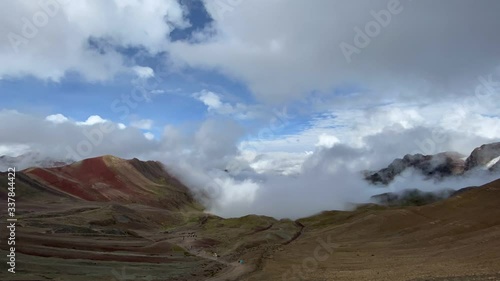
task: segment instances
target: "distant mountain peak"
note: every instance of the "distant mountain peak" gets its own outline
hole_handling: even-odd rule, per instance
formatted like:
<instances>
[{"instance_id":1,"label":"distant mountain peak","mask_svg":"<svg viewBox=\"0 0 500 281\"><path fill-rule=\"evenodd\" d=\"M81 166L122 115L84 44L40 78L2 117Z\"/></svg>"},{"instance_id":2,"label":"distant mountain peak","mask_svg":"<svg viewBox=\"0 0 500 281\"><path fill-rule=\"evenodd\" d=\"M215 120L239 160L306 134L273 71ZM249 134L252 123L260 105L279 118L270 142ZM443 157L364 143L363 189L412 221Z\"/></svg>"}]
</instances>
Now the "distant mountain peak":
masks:
<instances>
[{"instance_id":1,"label":"distant mountain peak","mask_svg":"<svg viewBox=\"0 0 500 281\"><path fill-rule=\"evenodd\" d=\"M36 186L38 191L44 190L51 194L62 194L66 197L78 200L102 202L115 202L127 204L134 203L170 209L178 209L186 207L199 208L190 190L174 177L169 174L160 162L152 161L143 161L136 159L127 160L109 155L86 159L64 166L45 168L35 167L29 168L19 173L20 177L30 186Z\"/></svg>"},{"instance_id":2,"label":"distant mountain peak","mask_svg":"<svg viewBox=\"0 0 500 281\"><path fill-rule=\"evenodd\" d=\"M406 155L402 158L395 159L388 167L375 172L371 171L365 172L365 179L374 184L381 184L386 185L393 181L395 177L399 175L409 168L412 168L418 171L424 176L429 177L441 178L447 176L461 174L464 169L465 163L463 159L463 155L457 152L444 152L435 155L409 154Z\"/></svg>"},{"instance_id":3,"label":"distant mountain peak","mask_svg":"<svg viewBox=\"0 0 500 281\"><path fill-rule=\"evenodd\" d=\"M500 142L481 145L481 146L474 149L470 155L464 160L464 155L457 152L444 152L433 155L428 155L416 154L412 155L408 154L401 158L396 159L387 167L377 171L368 171L364 172L365 180L373 184L388 185L399 175L407 169L412 168L419 172L424 176L428 178L439 179L446 177L461 175L472 171L478 169L488 170L492 172L500 172Z\"/></svg>"},{"instance_id":4,"label":"distant mountain peak","mask_svg":"<svg viewBox=\"0 0 500 281\"><path fill-rule=\"evenodd\" d=\"M495 143L485 144L481 146L474 149L470 156L466 159L465 168L467 171L475 169L482 167L491 168L498 163L494 163L488 167L487 166L496 158L500 157L500 141Z\"/></svg>"},{"instance_id":5,"label":"distant mountain peak","mask_svg":"<svg viewBox=\"0 0 500 281\"><path fill-rule=\"evenodd\" d=\"M10 156L4 155L0 156L0 171L6 171L10 167L14 167L18 170L21 170L32 167L39 167L46 168L62 166L75 162L71 159L59 159L43 155L43 154L39 152L33 151L34 152L29 152L16 156Z\"/></svg>"}]
</instances>

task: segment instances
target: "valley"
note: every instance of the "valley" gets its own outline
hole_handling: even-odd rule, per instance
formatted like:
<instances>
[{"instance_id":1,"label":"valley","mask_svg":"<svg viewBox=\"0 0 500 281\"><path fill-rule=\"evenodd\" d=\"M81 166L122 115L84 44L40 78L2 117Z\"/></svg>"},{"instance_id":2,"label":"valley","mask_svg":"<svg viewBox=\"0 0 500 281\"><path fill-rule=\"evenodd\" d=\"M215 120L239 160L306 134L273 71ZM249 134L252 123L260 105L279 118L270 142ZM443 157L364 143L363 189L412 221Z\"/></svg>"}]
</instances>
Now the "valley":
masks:
<instances>
[{"instance_id":1,"label":"valley","mask_svg":"<svg viewBox=\"0 0 500 281\"><path fill-rule=\"evenodd\" d=\"M2 280L260 280L442 280L438 278L459 278L445 280L497 280L500 276L500 180L454 194L450 198L421 206L384 206L371 204L361 205L352 211L326 211L320 214L295 221L254 215L226 219L207 213L187 188L165 171L159 163L104 156L75 163L65 167L28 169L18 173L16 192L19 199L17 205L17 279L5 275L6 270L1 273ZM0 246L0 255L7 255L6 243ZM7 181L6 174L1 174L2 185ZM5 200L7 194L2 190L0 197Z\"/></svg>"}]
</instances>

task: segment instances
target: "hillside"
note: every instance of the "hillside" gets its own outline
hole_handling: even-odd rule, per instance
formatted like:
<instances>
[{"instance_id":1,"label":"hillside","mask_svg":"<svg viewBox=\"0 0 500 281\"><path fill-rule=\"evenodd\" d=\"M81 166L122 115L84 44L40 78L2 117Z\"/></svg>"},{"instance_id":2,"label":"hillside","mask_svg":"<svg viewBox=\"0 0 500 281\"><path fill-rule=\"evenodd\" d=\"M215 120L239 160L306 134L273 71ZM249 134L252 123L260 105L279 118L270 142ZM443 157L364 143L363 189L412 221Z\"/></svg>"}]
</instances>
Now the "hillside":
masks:
<instances>
[{"instance_id":1,"label":"hillside","mask_svg":"<svg viewBox=\"0 0 500 281\"><path fill-rule=\"evenodd\" d=\"M196 205L193 197L188 188L167 173L161 163L152 161L143 162L136 159L126 160L111 156L105 156L83 160L66 166L49 168L30 168L17 173L20 182L40 191L44 190L49 194L56 194L62 197L95 202L135 203L171 209L178 209L183 207ZM19 192L21 197L27 192Z\"/></svg>"},{"instance_id":2,"label":"hillside","mask_svg":"<svg viewBox=\"0 0 500 281\"><path fill-rule=\"evenodd\" d=\"M432 155L426 155L418 154L412 155L408 154L401 158L396 159L385 168L375 171L364 171L365 180L372 184L379 185L388 185L398 176L407 170L412 169L419 173L427 179L438 180L448 177L467 175L476 170L488 170L496 174L500 169L500 143L498 142L483 145L474 149L468 157L456 152L445 152Z\"/></svg>"},{"instance_id":3,"label":"hillside","mask_svg":"<svg viewBox=\"0 0 500 281\"><path fill-rule=\"evenodd\" d=\"M19 261L16 278L7 280L195 280L246 280L250 281L289 280L499 280L500 276L500 180L480 187L468 188L455 193L450 198L429 204L420 201L414 206L415 201L401 203L387 194L388 206L364 205L353 211L326 211L317 215L295 221L253 215L226 219L204 212L187 188L169 174L160 163L151 161L127 160L109 156L84 160L64 167L48 168L31 168L17 173L16 188L18 201L17 210L18 217L16 254ZM6 244L1 244L0 255L6 255ZM6 174L0 174L2 185L6 183ZM0 275L1 281L7 278L4 270ZM2 191L0 197L5 198L6 194Z\"/></svg>"},{"instance_id":4,"label":"hillside","mask_svg":"<svg viewBox=\"0 0 500 281\"><path fill-rule=\"evenodd\" d=\"M273 258L265 263L261 272L243 280L315 280L469 280L500 280L500 210L500 179L481 187L468 189L446 200L429 205L417 207L401 207L395 208L367 206L352 212L326 212L300 221L305 227L301 236L294 242L273 254ZM331 247L318 251L325 244L319 241L327 242Z\"/></svg>"},{"instance_id":5,"label":"hillside","mask_svg":"<svg viewBox=\"0 0 500 281\"><path fill-rule=\"evenodd\" d=\"M299 230L292 221L286 220L279 221L270 217L253 216L231 219L225 219L204 213L201 205L197 203L189 189L167 172L161 163L152 161L126 160L111 156L104 156L84 160L67 166L50 168L30 168L16 173L16 191L17 237L16 253L19 257L18 276L21 280L51 280L56 277L64 280L116 280L126 267L126 275L135 276L138 272L145 277L152 275L157 281L160 276L175 280L205 280L215 275L238 275L254 271L254 266L237 267L236 261L240 258L259 259L267 248L289 241ZM7 173L0 173L0 182L4 187L7 183ZM0 248L0 255L7 255L5 243ZM1 189L0 196L3 200L7 198L6 189ZM1 280L7 277L4 270L0 275ZM46 264L58 264L57 269ZM2 231L2 241L6 234ZM213 253L219 253L215 259ZM0 218L5 221L5 214Z\"/></svg>"}]
</instances>

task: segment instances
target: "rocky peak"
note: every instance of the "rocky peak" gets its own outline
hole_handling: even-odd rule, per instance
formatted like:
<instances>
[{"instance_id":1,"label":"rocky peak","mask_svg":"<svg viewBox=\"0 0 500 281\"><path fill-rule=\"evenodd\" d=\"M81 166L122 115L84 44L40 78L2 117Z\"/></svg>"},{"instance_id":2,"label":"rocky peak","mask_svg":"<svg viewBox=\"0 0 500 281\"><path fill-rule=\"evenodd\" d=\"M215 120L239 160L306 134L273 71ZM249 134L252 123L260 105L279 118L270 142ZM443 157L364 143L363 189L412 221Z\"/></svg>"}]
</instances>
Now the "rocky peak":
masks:
<instances>
[{"instance_id":1,"label":"rocky peak","mask_svg":"<svg viewBox=\"0 0 500 281\"><path fill-rule=\"evenodd\" d=\"M456 152L445 152L434 155L428 155L416 154L412 155L408 154L402 158L395 159L388 167L375 172L369 172L365 174L365 179L374 184L382 184L387 185L397 176L409 168L413 168L421 172L423 176L441 178L446 176L455 175L463 173L465 164L462 158L464 156Z\"/></svg>"},{"instance_id":2,"label":"rocky peak","mask_svg":"<svg viewBox=\"0 0 500 281\"><path fill-rule=\"evenodd\" d=\"M465 166L466 171L472 170L479 167L485 167L489 163L496 158L500 156L500 142L495 143L486 144L474 149L470 156L466 159ZM494 169L498 169L498 162L490 168Z\"/></svg>"}]
</instances>

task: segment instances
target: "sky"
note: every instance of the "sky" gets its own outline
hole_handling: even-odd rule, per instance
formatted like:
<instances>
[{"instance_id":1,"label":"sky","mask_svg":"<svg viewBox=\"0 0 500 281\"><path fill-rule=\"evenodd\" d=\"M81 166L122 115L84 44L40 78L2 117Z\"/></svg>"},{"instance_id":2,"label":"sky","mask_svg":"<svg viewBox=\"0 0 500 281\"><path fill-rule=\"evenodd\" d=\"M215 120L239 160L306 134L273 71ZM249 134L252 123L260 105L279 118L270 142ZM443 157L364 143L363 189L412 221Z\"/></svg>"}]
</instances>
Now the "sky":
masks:
<instances>
[{"instance_id":1,"label":"sky","mask_svg":"<svg viewBox=\"0 0 500 281\"><path fill-rule=\"evenodd\" d=\"M226 216L259 213L283 217L310 214L325 209L341 208L371 192L359 178L359 170L383 168L394 159L409 153L435 154L444 151L457 151L467 156L476 146L500 140L500 66L499 1L431 0L316 1L282 0L114 0L110 1L22 0L0 2L0 154L15 156L32 150L53 158L77 160L107 154L130 158L161 161L189 187L211 193L214 212Z\"/></svg>"}]
</instances>

